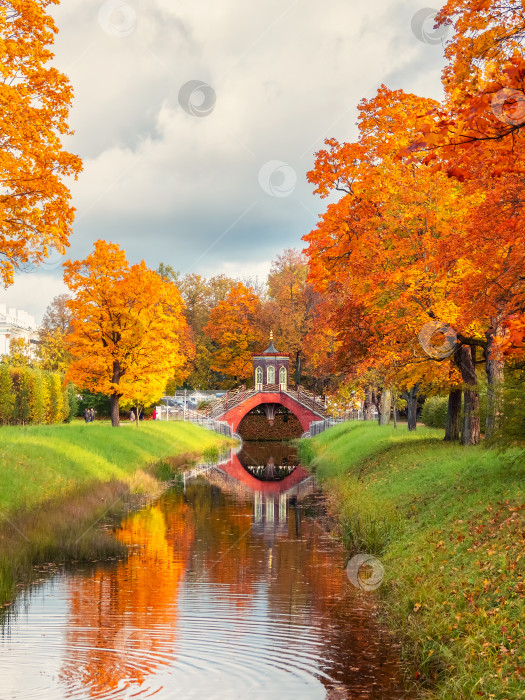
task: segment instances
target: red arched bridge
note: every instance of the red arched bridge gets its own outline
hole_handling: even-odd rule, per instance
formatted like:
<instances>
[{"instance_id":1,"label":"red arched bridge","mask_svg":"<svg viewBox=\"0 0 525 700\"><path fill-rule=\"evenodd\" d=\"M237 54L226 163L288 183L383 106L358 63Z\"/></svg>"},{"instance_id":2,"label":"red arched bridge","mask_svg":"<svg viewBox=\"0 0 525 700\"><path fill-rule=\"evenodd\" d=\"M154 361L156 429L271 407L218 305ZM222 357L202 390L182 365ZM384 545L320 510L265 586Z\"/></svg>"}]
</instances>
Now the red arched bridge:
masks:
<instances>
[{"instance_id":1,"label":"red arched bridge","mask_svg":"<svg viewBox=\"0 0 525 700\"><path fill-rule=\"evenodd\" d=\"M256 384L255 388L249 389L243 386L229 392L223 397L217 398L212 401L207 412L208 417L219 421L228 423L233 433L237 433L240 423L247 414L259 405L264 411L270 424L272 426L278 406L283 406L297 417L305 434L308 432L312 423L327 419L324 403L321 398L300 387L296 390L289 389L285 383L278 385Z\"/></svg>"}]
</instances>

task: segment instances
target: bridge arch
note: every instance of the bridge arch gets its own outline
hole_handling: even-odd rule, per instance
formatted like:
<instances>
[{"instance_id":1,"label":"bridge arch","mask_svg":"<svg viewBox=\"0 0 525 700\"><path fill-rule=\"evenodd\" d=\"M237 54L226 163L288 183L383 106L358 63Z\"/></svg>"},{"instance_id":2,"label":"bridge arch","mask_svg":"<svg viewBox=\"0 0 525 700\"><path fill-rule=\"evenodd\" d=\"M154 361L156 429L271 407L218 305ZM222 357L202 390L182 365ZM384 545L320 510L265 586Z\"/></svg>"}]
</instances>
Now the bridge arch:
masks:
<instances>
[{"instance_id":1,"label":"bridge arch","mask_svg":"<svg viewBox=\"0 0 525 700\"><path fill-rule=\"evenodd\" d=\"M267 403L279 404L287 408L290 412L294 414L299 421L304 432L308 431L311 423L317 420L322 420L323 416L314 412L306 407L284 392L274 392L264 391L248 397L244 401L233 408L225 411L220 420L228 422L232 428L233 432L237 432L239 426L244 417L255 407Z\"/></svg>"},{"instance_id":2,"label":"bridge arch","mask_svg":"<svg viewBox=\"0 0 525 700\"><path fill-rule=\"evenodd\" d=\"M280 441L300 438L304 432L303 428L296 415L280 404L262 404L250 410L240 422L236 431L241 438L246 441Z\"/></svg>"}]
</instances>

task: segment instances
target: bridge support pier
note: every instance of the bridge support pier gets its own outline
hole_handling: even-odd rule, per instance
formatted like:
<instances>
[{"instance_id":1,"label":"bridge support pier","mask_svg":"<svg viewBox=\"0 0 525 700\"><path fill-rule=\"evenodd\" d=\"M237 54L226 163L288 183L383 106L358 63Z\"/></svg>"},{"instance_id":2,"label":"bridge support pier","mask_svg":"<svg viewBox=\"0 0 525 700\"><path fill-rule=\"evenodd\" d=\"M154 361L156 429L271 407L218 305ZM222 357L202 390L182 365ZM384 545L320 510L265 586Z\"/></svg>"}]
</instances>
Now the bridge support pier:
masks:
<instances>
[{"instance_id":1,"label":"bridge support pier","mask_svg":"<svg viewBox=\"0 0 525 700\"><path fill-rule=\"evenodd\" d=\"M279 404L265 403L262 406L262 407L266 415L269 425L273 427L276 412Z\"/></svg>"}]
</instances>

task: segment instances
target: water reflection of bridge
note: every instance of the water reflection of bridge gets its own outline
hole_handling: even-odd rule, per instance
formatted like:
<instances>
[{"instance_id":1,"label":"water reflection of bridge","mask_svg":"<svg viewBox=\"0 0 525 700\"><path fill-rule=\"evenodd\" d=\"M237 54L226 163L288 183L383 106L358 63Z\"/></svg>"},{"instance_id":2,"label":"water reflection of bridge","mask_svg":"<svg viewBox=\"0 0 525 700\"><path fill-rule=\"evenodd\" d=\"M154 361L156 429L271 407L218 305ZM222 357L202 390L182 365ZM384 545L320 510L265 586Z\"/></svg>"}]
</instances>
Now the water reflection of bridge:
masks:
<instances>
[{"instance_id":1,"label":"water reflection of bridge","mask_svg":"<svg viewBox=\"0 0 525 700\"><path fill-rule=\"evenodd\" d=\"M289 528L290 508L295 513L295 505L312 494L317 492L314 477L299 465L292 465L292 470L288 475L278 480L264 481L252 475L242 463L247 461L247 454L232 453L228 461L209 468L201 474L208 482L244 502L249 501L253 502L252 527L254 534L261 534L267 539L273 540L275 536L286 533ZM292 521L298 517L294 514Z\"/></svg>"},{"instance_id":2,"label":"water reflection of bridge","mask_svg":"<svg viewBox=\"0 0 525 700\"><path fill-rule=\"evenodd\" d=\"M254 492L253 528L253 532L257 534L262 534L273 539L274 535L285 534L288 530L288 523L289 509L291 504L296 505L298 498L294 495L284 493L277 496L273 494L265 495L260 492Z\"/></svg>"},{"instance_id":3,"label":"water reflection of bridge","mask_svg":"<svg viewBox=\"0 0 525 700\"><path fill-rule=\"evenodd\" d=\"M251 477L259 488L254 488L249 479L240 480L226 470L224 465L210 467L199 475L205 478L210 484L218 486L221 490L245 500L255 500L260 495L265 501L269 495L275 499L281 495L286 495L288 500L293 498L297 499L302 498L316 491L314 478L301 467L297 467L290 476L294 476L293 481L290 477L274 482L264 482Z\"/></svg>"},{"instance_id":4,"label":"water reflection of bridge","mask_svg":"<svg viewBox=\"0 0 525 700\"><path fill-rule=\"evenodd\" d=\"M202 474L210 483L215 483L224 490L241 495L245 498L253 498L254 493L260 493L264 495L274 495L285 494L299 496L306 489L309 494L313 486L313 476L298 464L288 475L281 479L268 481L261 480L249 472L242 464L237 454L232 454L227 462L207 468Z\"/></svg>"}]
</instances>

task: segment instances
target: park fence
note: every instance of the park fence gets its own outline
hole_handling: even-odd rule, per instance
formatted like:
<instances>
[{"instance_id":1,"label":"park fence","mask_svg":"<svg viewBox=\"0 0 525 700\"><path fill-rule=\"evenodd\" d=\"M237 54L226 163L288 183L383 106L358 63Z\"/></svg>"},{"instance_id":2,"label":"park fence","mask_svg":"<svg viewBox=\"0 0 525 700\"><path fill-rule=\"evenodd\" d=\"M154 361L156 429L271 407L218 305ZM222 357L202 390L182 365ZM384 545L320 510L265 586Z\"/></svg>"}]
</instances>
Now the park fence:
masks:
<instances>
[{"instance_id":1,"label":"park fence","mask_svg":"<svg viewBox=\"0 0 525 700\"><path fill-rule=\"evenodd\" d=\"M303 437L314 437L320 434L326 430L340 423L358 420L364 420L363 410L354 409L346 412L341 416L336 419L326 419L312 422L307 433L305 433Z\"/></svg>"},{"instance_id":2,"label":"park fence","mask_svg":"<svg viewBox=\"0 0 525 700\"><path fill-rule=\"evenodd\" d=\"M232 438L238 438L228 423L210 418L197 411L188 409L170 407L162 405L156 407L157 420L189 422L200 426L208 430L213 431L221 435Z\"/></svg>"},{"instance_id":3,"label":"park fence","mask_svg":"<svg viewBox=\"0 0 525 700\"><path fill-rule=\"evenodd\" d=\"M331 427L335 426L337 423L337 421L329 419L318 421L312 422L306 435L310 437L314 437L320 434Z\"/></svg>"}]
</instances>

